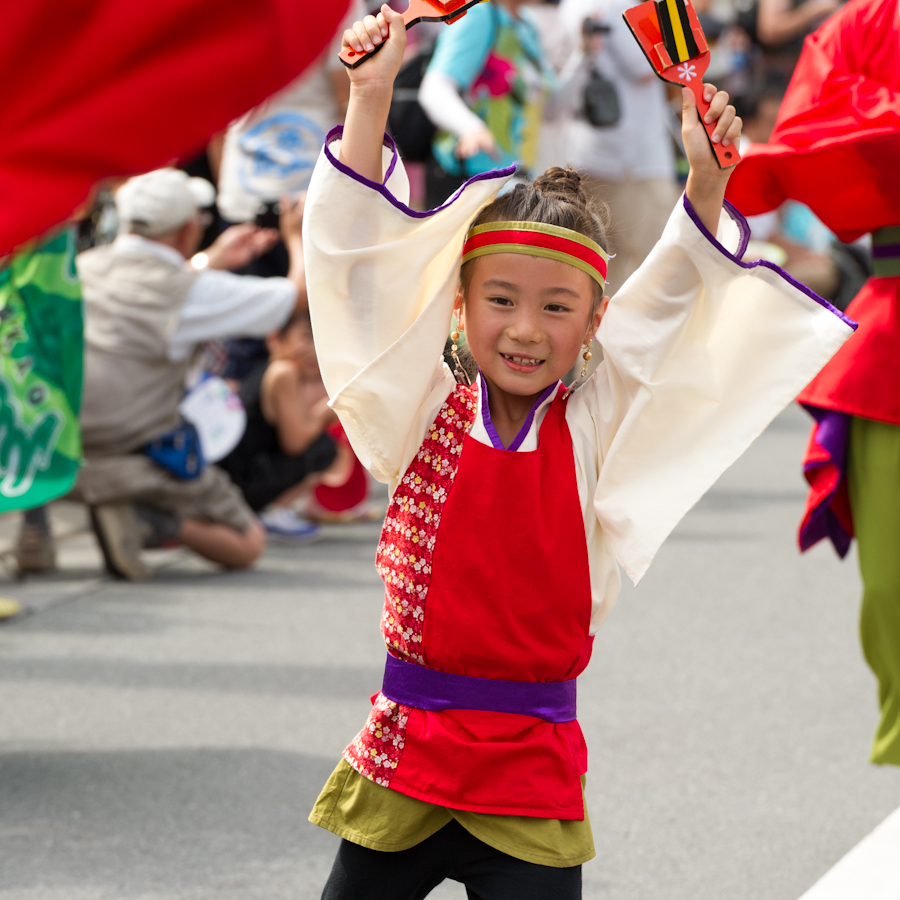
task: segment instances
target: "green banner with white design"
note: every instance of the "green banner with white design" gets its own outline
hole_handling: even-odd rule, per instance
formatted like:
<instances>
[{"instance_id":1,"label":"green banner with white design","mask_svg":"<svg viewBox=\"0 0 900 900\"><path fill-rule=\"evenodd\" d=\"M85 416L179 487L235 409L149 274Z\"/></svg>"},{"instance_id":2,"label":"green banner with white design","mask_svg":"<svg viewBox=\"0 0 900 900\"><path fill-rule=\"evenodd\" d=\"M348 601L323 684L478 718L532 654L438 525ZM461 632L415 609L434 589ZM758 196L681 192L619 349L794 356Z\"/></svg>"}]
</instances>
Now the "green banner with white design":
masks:
<instances>
[{"instance_id":1,"label":"green banner with white design","mask_svg":"<svg viewBox=\"0 0 900 900\"><path fill-rule=\"evenodd\" d=\"M75 266L76 239L72 228L25 247L0 263L0 512L36 507L66 493L74 483L81 460L81 435L78 421L81 399L83 358L83 327L81 290Z\"/></svg>"}]
</instances>

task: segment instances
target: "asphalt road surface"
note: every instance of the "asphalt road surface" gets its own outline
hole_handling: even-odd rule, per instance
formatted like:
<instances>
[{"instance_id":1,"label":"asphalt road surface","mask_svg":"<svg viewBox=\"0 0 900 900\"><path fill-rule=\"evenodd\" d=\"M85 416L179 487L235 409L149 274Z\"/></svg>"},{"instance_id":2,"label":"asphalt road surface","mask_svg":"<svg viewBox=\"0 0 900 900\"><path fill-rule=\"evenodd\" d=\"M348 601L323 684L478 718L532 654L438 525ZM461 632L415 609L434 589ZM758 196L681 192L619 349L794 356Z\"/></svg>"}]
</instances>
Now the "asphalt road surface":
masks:
<instances>
[{"instance_id":1,"label":"asphalt road surface","mask_svg":"<svg viewBox=\"0 0 900 900\"><path fill-rule=\"evenodd\" d=\"M155 554L158 575L149 585L120 584L103 578L91 537L83 534L63 541L59 574L0 584L0 593L25 603L26 615L0 626L0 899L14 900L305 900L319 897L338 839L305 821L319 788L367 715L368 696L379 687L383 651L378 632L381 594L373 563L377 524L329 528L313 546L272 545L254 572L225 575L179 551ZM585 897L606 900L794 900L900 804L900 772L867 763L868 744L876 721L875 684L861 657L856 634L859 586L855 558L840 563L828 546L799 557L793 539L805 492L798 471L808 423L799 409L786 412L680 525L637 590L628 585L595 644L593 663L579 684L580 719L590 747L588 795L598 855L584 870ZM53 513L60 533L77 526L82 512L62 505ZM463 899L463 887L446 882L431 897ZM0 521L0 543L12 538L15 516Z\"/></svg>"}]
</instances>

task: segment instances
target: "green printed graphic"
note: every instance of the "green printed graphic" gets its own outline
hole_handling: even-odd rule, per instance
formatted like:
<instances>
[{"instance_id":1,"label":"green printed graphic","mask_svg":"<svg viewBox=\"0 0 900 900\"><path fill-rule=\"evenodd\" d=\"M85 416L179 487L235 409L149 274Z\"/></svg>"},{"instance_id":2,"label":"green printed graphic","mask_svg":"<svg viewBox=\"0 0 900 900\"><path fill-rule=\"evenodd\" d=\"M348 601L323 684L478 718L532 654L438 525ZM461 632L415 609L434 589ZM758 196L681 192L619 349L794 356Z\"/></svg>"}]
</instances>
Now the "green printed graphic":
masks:
<instances>
[{"instance_id":1,"label":"green printed graphic","mask_svg":"<svg viewBox=\"0 0 900 900\"><path fill-rule=\"evenodd\" d=\"M71 488L81 462L81 439L78 419L81 397L83 354L83 329L81 291L75 267L75 236L71 228L16 253L0 271L0 512L35 507L64 494Z\"/></svg>"}]
</instances>

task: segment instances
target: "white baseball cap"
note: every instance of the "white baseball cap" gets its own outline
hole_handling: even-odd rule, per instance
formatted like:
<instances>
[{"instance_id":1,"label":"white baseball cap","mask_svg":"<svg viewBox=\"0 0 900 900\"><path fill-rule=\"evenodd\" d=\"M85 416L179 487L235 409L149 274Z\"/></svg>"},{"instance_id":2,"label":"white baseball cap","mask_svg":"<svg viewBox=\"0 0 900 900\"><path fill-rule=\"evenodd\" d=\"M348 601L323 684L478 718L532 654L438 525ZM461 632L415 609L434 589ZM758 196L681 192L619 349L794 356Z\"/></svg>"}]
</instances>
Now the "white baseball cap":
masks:
<instances>
[{"instance_id":1,"label":"white baseball cap","mask_svg":"<svg viewBox=\"0 0 900 900\"><path fill-rule=\"evenodd\" d=\"M216 194L215 188L209 181L196 177L190 177L183 171L172 168L163 168L131 178L118 189L115 196L115 203L120 222L120 232L132 231L149 236L162 235L176 230L184 225L202 209L213 204Z\"/></svg>"}]
</instances>

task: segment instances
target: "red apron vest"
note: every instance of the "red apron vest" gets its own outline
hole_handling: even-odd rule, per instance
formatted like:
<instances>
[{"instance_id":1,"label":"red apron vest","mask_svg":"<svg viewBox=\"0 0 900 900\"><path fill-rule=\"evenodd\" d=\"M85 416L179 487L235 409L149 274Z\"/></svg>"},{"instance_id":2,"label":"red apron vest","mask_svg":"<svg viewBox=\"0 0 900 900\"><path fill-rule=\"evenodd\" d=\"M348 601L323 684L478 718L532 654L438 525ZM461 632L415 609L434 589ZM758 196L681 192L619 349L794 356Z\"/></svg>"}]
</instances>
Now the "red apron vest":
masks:
<instances>
[{"instance_id":1,"label":"red apron vest","mask_svg":"<svg viewBox=\"0 0 900 900\"><path fill-rule=\"evenodd\" d=\"M592 640L588 635L591 607L589 565L571 441L561 392L553 399L541 427L538 450L515 453L486 446L467 435L475 412L475 388L458 387L446 402L392 500L379 549L378 566L387 587L383 629L389 650L397 657L451 674L525 682L556 682L575 678L589 662ZM584 814L580 776L586 771L587 749L577 721L553 723L528 715L467 710L426 711L397 704L378 694L366 726L344 755L363 775L405 794L445 807L492 813L582 820Z\"/></svg>"}]
</instances>

